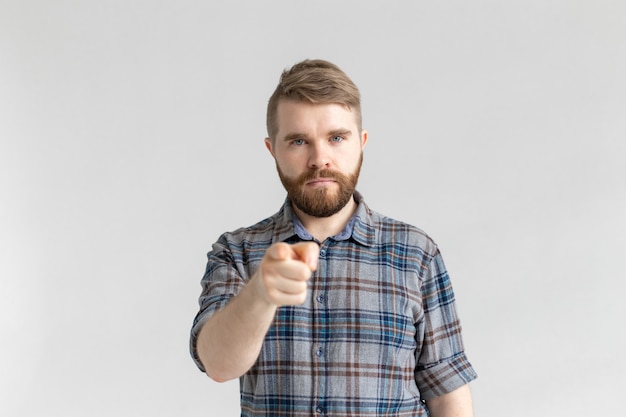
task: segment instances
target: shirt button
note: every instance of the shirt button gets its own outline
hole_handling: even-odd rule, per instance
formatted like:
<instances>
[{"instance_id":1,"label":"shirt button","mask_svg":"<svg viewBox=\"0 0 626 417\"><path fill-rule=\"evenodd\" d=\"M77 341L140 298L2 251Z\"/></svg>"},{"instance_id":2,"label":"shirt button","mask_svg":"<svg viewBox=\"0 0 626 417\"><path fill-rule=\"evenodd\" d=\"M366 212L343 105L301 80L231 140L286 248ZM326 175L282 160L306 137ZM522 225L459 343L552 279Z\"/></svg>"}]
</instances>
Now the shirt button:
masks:
<instances>
[{"instance_id":1,"label":"shirt button","mask_svg":"<svg viewBox=\"0 0 626 417\"><path fill-rule=\"evenodd\" d=\"M323 354L323 350L320 348L316 350L315 354L319 357L321 357Z\"/></svg>"},{"instance_id":2,"label":"shirt button","mask_svg":"<svg viewBox=\"0 0 626 417\"><path fill-rule=\"evenodd\" d=\"M322 303L324 303L325 298L324 295L318 295L316 298L317 302Z\"/></svg>"},{"instance_id":3,"label":"shirt button","mask_svg":"<svg viewBox=\"0 0 626 417\"><path fill-rule=\"evenodd\" d=\"M319 253L320 257L325 257L326 254L326 250L325 249L321 249Z\"/></svg>"},{"instance_id":4,"label":"shirt button","mask_svg":"<svg viewBox=\"0 0 626 417\"><path fill-rule=\"evenodd\" d=\"M324 408L321 406L317 406L316 408L316 412L319 414L323 414L324 412Z\"/></svg>"}]
</instances>

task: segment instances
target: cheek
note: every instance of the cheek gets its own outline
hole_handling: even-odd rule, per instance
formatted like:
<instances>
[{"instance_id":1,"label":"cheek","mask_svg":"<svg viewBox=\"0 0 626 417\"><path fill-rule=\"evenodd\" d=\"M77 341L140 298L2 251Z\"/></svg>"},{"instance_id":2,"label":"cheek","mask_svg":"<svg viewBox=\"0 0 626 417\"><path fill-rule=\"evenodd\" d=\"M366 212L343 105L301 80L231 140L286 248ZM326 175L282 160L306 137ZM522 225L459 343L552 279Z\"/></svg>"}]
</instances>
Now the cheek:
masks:
<instances>
[{"instance_id":1,"label":"cheek","mask_svg":"<svg viewBox=\"0 0 626 417\"><path fill-rule=\"evenodd\" d=\"M277 155L275 159L277 164L280 168L282 172L286 174L291 176L297 173L302 170L301 165L304 163L299 160L302 158L297 158L292 155L288 157Z\"/></svg>"},{"instance_id":2,"label":"cheek","mask_svg":"<svg viewBox=\"0 0 626 417\"><path fill-rule=\"evenodd\" d=\"M354 170L359 163L361 156L361 151L359 147L358 150L351 149L350 151L338 156L337 162L345 168L349 170Z\"/></svg>"}]
</instances>

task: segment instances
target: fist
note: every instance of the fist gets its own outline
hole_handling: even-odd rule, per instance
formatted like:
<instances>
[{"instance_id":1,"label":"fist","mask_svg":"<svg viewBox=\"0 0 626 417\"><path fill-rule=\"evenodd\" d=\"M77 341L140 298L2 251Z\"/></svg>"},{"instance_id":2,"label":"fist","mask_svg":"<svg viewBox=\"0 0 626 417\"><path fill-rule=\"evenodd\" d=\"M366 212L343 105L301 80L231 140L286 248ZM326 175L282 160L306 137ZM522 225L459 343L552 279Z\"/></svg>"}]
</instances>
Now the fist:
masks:
<instances>
[{"instance_id":1,"label":"fist","mask_svg":"<svg viewBox=\"0 0 626 417\"><path fill-rule=\"evenodd\" d=\"M262 260L256 278L257 289L261 297L270 304L278 307L285 305L298 305L304 303L307 293L307 282L311 276L312 272L316 270L319 256L319 244L312 242L301 242L293 245L285 243L277 243L269 247Z\"/></svg>"}]
</instances>

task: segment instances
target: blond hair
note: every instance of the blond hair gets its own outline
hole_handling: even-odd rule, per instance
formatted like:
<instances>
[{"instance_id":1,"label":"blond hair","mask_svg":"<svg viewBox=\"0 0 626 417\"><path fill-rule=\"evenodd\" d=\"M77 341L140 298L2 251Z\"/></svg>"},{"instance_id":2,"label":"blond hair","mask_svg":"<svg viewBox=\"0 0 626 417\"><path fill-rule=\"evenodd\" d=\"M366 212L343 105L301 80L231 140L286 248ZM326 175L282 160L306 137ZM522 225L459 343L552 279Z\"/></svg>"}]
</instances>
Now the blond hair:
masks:
<instances>
[{"instance_id":1,"label":"blond hair","mask_svg":"<svg viewBox=\"0 0 626 417\"><path fill-rule=\"evenodd\" d=\"M286 100L303 101L316 104L327 103L335 103L340 104L355 112L357 126L361 129L362 122L361 117L360 94L358 89L351 79L336 65L324 60L305 60L293 65L290 69L283 71L278 84L268 103L266 120L268 135L273 141L278 131L277 111L279 100Z\"/></svg>"}]
</instances>

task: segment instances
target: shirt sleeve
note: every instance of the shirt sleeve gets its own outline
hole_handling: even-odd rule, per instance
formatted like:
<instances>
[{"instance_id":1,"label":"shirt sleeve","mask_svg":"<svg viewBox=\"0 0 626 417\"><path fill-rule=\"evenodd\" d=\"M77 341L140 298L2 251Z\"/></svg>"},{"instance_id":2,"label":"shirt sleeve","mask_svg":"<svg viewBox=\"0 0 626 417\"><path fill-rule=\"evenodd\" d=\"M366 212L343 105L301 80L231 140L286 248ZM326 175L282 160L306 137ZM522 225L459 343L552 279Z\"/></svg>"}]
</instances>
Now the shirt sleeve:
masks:
<instances>
[{"instance_id":1,"label":"shirt sleeve","mask_svg":"<svg viewBox=\"0 0 626 417\"><path fill-rule=\"evenodd\" d=\"M193 322L190 337L190 352L193 359L196 364L201 371L206 372L199 358L197 351L197 341L199 332L206 321L216 312L225 306L231 298L238 294L244 284L241 272L238 268L226 239L223 235L213 246L212 250L207 255L208 260L205 273L201 281L202 292L199 298L199 310Z\"/></svg>"},{"instance_id":2,"label":"shirt sleeve","mask_svg":"<svg viewBox=\"0 0 626 417\"><path fill-rule=\"evenodd\" d=\"M415 378L423 399L427 400L450 392L476 379L477 375L467 358L465 354L461 333L461 327L457 312L453 289L440 253L438 250L431 261L422 285L422 297L424 317L417 325L418 342L421 338L421 345L417 350Z\"/></svg>"}]
</instances>

